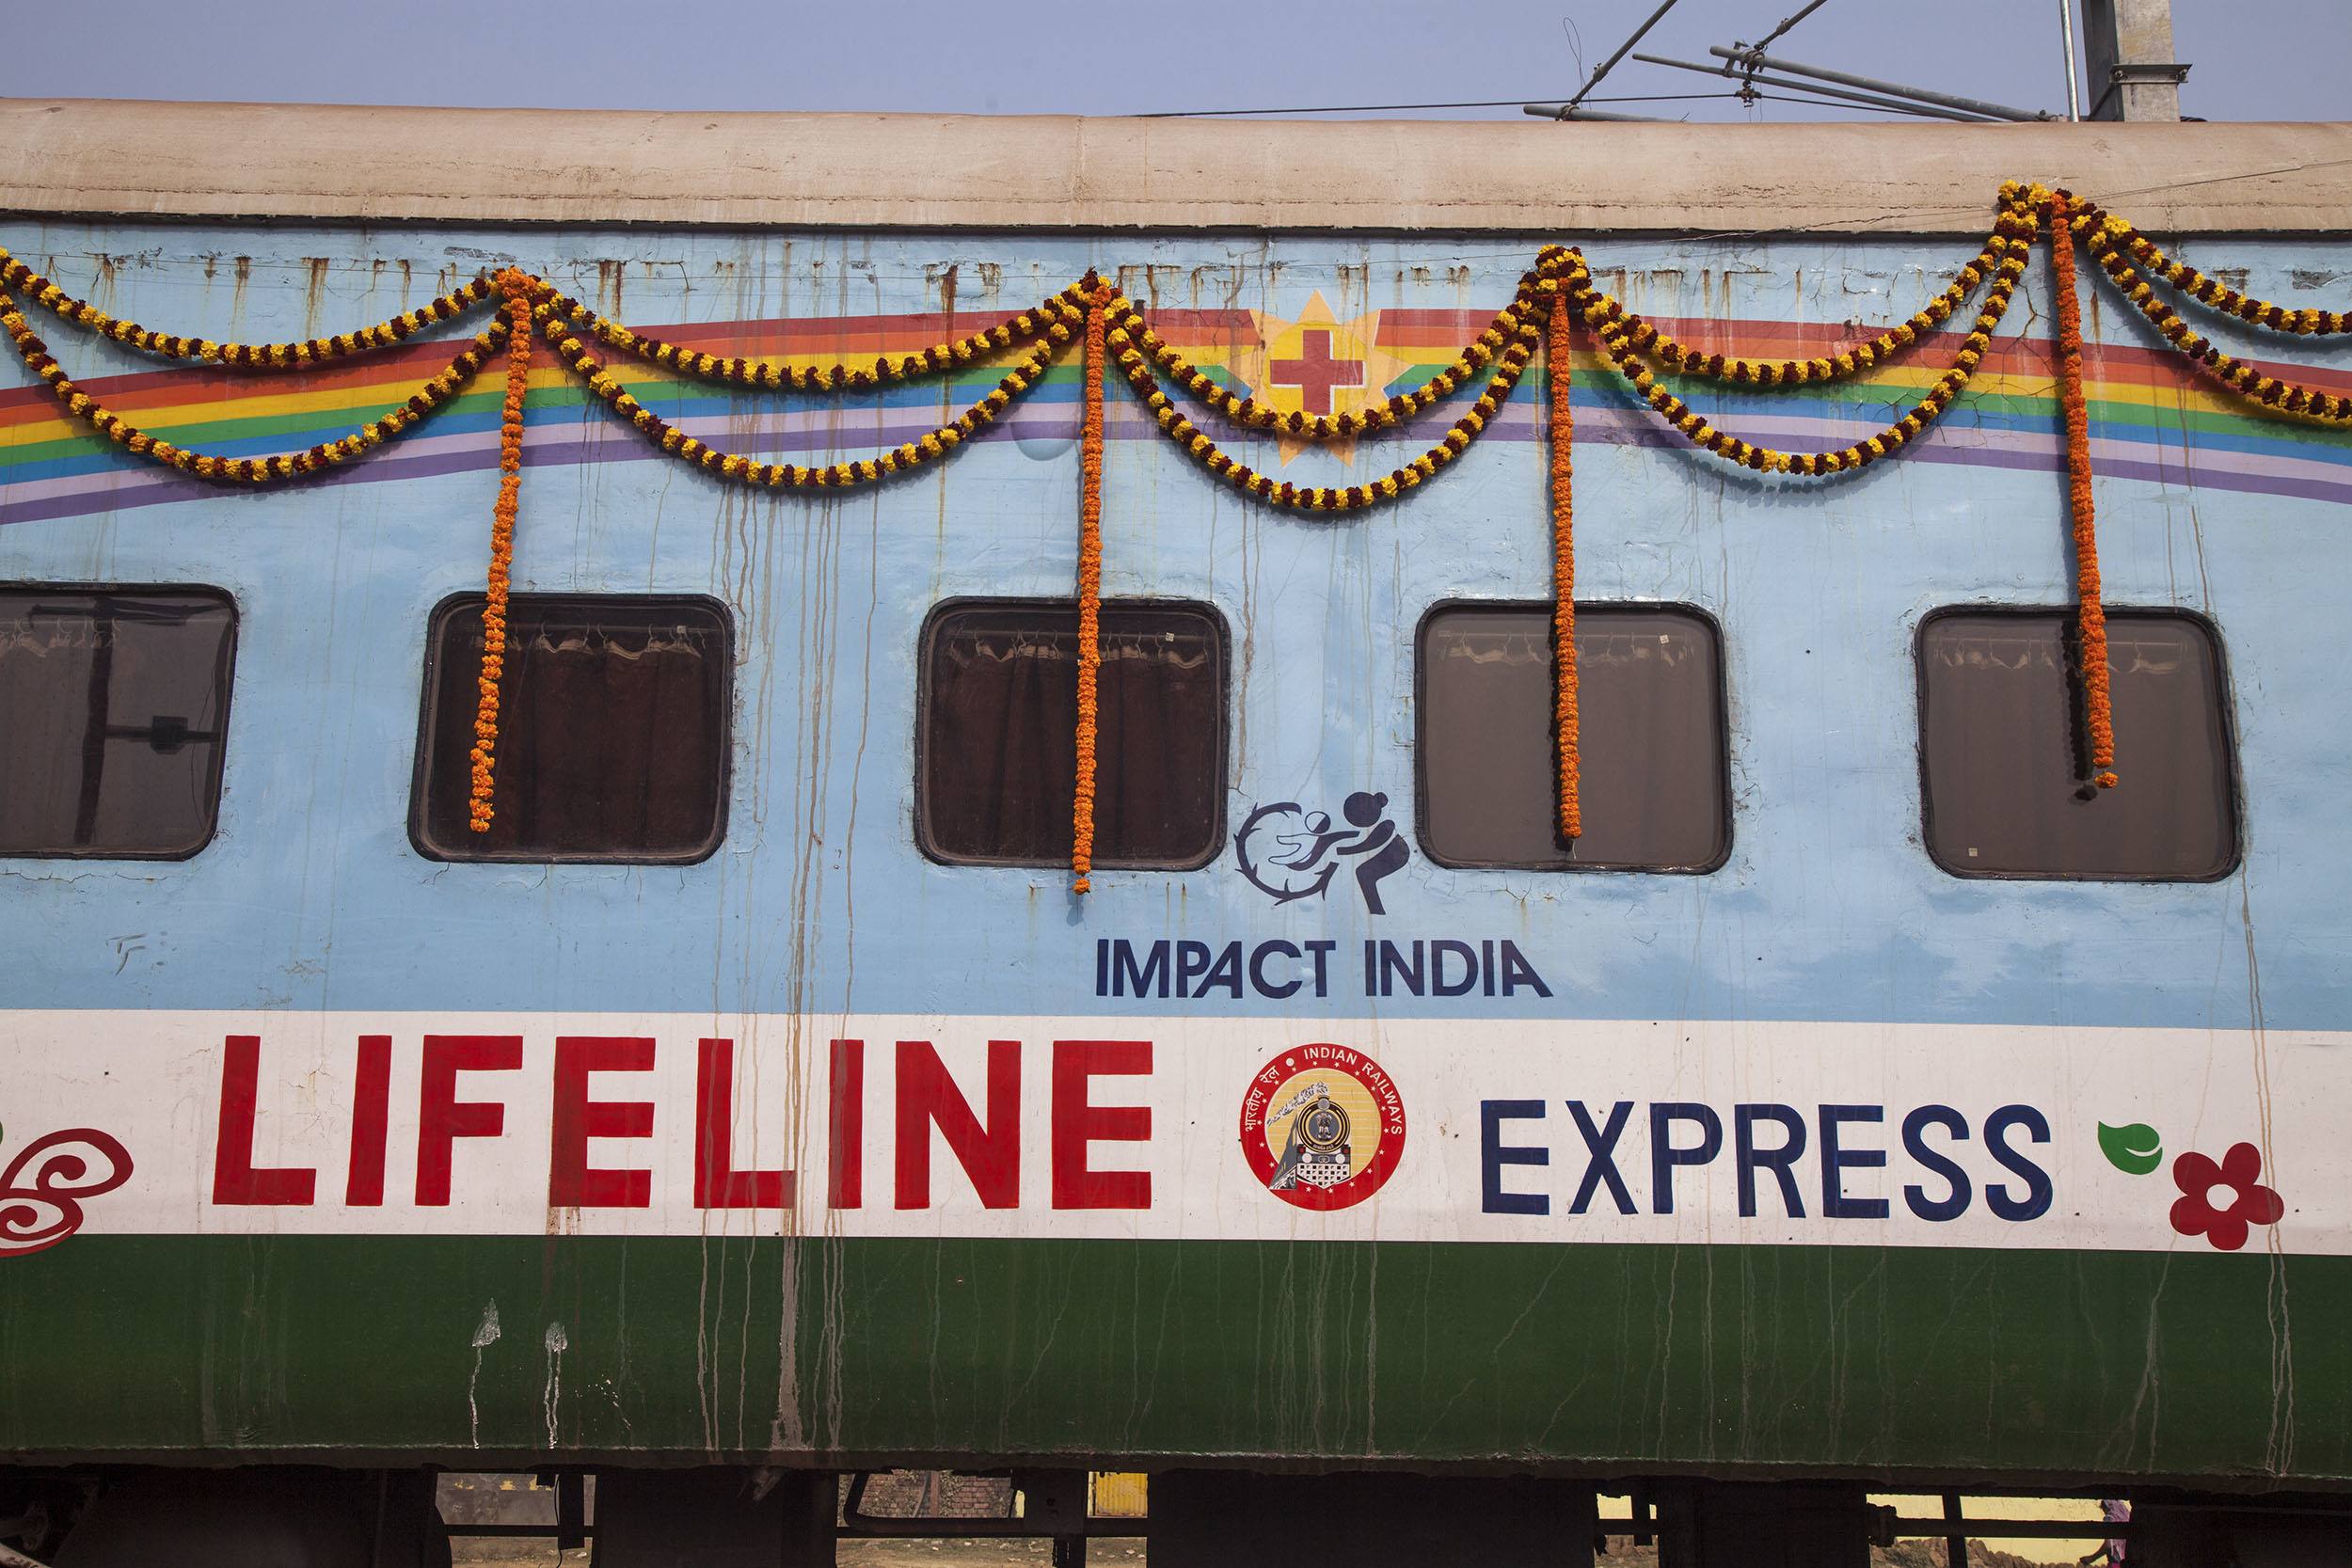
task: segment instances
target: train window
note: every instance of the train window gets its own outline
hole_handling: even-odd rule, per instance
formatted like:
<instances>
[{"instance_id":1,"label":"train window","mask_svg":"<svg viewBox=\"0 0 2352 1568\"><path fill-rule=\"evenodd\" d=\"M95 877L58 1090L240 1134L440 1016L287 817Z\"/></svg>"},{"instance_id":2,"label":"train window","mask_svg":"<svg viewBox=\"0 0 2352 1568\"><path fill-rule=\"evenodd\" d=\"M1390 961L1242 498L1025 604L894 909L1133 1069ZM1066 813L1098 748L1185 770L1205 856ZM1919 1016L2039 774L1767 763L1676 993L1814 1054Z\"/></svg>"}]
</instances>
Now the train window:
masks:
<instances>
[{"instance_id":1,"label":"train window","mask_svg":"<svg viewBox=\"0 0 2352 1568\"><path fill-rule=\"evenodd\" d=\"M1420 834L1424 850L1437 863L1461 867L1704 872L1721 865L1729 852L1728 768L1718 631L1708 617L1690 609L1655 605L1580 604L1576 611L1582 835L1567 842L1558 835L1552 616L1549 605L1458 604L1439 607L1423 619L1420 634L1418 723Z\"/></svg>"},{"instance_id":2,"label":"train window","mask_svg":"<svg viewBox=\"0 0 2352 1568\"><path fill-rule=\"evenodd\" d=\"M916 823L921 848L934 859L953 863L1048 865L1067 863L1072 851L1078 641L1078 609L1070 601L966 601L936 610L923 632ZM1208 863L1222 848L1226 720L1226 640L1223 621L1200 603L1113 602L1102 606L1094 860L1101 866L1184 869Z\"/></svg>"},{"instance_id":3,"label":"train window","mask_svg":"<svg viewBox=\"0 0 2352 1568\"><path fill-rule=\"evenodd\" d=\"M673 863L701 861L718 847L724 826L733 664L731 625L723 606L706 597L516 594L509 601L507 655L502 676L491 828L482 834L470 831L471 751L477 712L484 597L468 594L438 605L428 627L424 707L411 811L411 840L421 854L440 860Z\"/></svg>"},{"instance_id":4,"label":"train window","mask_svg":"<svg viewBox=\"0 0 2352 1568\"><path fill-rule=\"evenodd\" d=\"M194 855L211 839L216 824L236 622L229 595L210 588L0 587L0 736L6 736L10 761L0 772L0 856L182 859Z\"/></svg>"},{"instance_id":5,"label":"train window","mask_svg":"<svg viewBox=\"0 0 2352 1568\"><path fill-rule=\"evenodd\" d=\"M2123 761L2122 785L2103 791L2090 784L2074 610L1969 609L1935 611L1921 625L1919 664L1924 838L1935 863L1957 876L2202 881L2225 875L2235 863L2237 836L2233 761L2218 643L2210 623L2180 610L2108 610L2112 712Z\"/></svg>"}]
</instances>

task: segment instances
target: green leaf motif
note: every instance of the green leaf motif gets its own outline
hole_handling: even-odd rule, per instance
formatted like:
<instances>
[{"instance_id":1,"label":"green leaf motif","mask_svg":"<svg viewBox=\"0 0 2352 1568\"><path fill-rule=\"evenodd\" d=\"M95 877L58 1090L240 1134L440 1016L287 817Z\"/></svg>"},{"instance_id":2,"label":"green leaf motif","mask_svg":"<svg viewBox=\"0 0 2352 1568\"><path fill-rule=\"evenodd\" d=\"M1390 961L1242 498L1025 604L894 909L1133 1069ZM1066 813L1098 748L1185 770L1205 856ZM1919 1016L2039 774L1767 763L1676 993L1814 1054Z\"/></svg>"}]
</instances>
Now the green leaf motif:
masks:
<instances>
[{"instance_id":1,"label":"green leaf motif","mask_svg":"<svg viewBox=\"0 0 2352 1568\"><path fill-rule=\"evenodd\" d=\"M2134 1123L2118 1127L2100 1122L2097 1129L2098 1139L2102 1151L2110 1163L2123 1172L2137 1176L2151 1173L2162 1163L2163 1153L2160 1136L2153 1128L2142 1123Z\"/></svg>"}]
</instances>

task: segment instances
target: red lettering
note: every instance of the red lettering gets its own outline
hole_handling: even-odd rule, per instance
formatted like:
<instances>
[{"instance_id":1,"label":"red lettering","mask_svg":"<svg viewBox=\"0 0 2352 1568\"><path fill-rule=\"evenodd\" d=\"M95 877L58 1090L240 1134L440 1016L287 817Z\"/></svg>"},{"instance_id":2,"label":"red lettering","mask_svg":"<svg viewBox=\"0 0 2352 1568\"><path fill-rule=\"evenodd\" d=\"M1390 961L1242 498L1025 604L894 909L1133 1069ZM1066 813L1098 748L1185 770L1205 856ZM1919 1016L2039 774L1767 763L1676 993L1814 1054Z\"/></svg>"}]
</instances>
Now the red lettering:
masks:
<instances>
[{"instance_id":1,"label":"red lettering","mask_svg":"<svg viewBox=\"0 0 2352 1568\"><path fill-rule=\"evenodd\" d=\"M704 1037L699 1043L696 1108L696 1161L694 1178L694 1205L700 1209L786 1209L794 1202L793 1172L783 1170L738 1170L733 1167L732 1129L734 1088L734 1040Z\"/></svg>"},{"instance_id":2,"label":"red lettering","mask_svg":"<svg viewBox=\"0 0 2352 1568\"><path fill-rule=\"evenodd\" d=\"M1151 1204L1151 1177L1148 1171L1095 1171L1089 1166L1089 1146L1095 1141L1148 1142L1151 1134L1151 1109L1144 1106L1097 1107L1089 1102L1089 1084L1094 1076L1151 1074L1152 1052L1151 1041L1063 1039L1054 1042L1051 1117L1051 1203L1056 1210L1145 1209Z\"/></svg>"},{"instance_id":3,"label":"red lettering","mask_svg":"<svg viewBox=\"0 0 2352 1568\"><path fill-rule=\"evenodd\" d=\"M986 1074L987 1125L977 1119L930 1042L900 1040L897 1053L896 1176L895 1207L901 1210L929 1208L930 1201L930 1127L935 1124L972 1181L985 1208L1012 1208L1018 1205L1020 1164L1019 1127L1020 1041L990 1040Z\"/></svg>"},{"instance_id":4,"label":"red lettering","mask_svg":"<svg viewBox=\"0 0 2352 1568\"><path fill-rule=\"evenodd\" d=\"M596 1072L644 1072L655 1066L656 1041L643 1037L558 1036L555 1052L548 1203L551 1208L644 1208L650 1204L651 1174L648 1170L593 1167L586 1164L590 1138L647 1138L652 1132L655 1107L648 1101L591 1101L588 1078Z\"/></svg>"},{"instance_id":5,"label":"red lettering","mask_svg":"<svg viewBox=\"0 0 2352 1568\"><path fill-rule=\"evenodd\" d=\"M389 1035L363 1035L358 1037L355 1079L353 1117L345 1202L347 1206L379 1206L383 1203L391 1050Z\"/></svg>"},{"instance_id":6,"label":"red lettering","mask_svg":"<svg viewBox=\"0 0 2352 1568\"><path fill-rule=\"evenodd\" d=\"M313 1202L316 1171L306 1168L256 1168L252 1163L258 1088L260 1037L251 1035L226 1036L213 1196L215 1205L306 1206Z\"/></svg>"},{"instance_id":7,"label":"red lettering","mask_svg":"<svg viewBox=\"0 0 2352 1568\"><path fill-rule=\"evenodd\" d=\"M450 1203L453 1142L458 1137L496 1137L503 1131L503 1103L455 1101L455 1075L461 1071L518 1070L522 1061L522 1038L518 1036L425 1035L422 1039L416 1201L419 1206L446 1206Z\"/></svg>"},{"instance_id":8,"label":"red lettering","mask_svg":"<svg viewBox=\"0 0 2352 1568\"><path fill-rule=\"evenodd\" d=\"M829 1104L829 1206L835 1210L862 1207L864 1094L862 1039L834 1039L831 1050Z\"/></svg>"}]
</instances>

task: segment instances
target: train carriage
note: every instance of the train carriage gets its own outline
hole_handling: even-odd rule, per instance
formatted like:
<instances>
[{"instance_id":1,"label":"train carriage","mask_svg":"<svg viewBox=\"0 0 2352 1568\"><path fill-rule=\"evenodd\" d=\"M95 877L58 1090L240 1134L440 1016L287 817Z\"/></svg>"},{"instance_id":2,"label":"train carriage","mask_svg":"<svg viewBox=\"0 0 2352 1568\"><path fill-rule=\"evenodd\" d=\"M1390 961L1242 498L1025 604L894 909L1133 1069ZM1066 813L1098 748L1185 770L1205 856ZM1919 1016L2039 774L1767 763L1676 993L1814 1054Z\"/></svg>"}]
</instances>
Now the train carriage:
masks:
<instances>
[{"instance_id":1,"label":"train carriage","mask_svg":"<svg viewBox=\"0 0 2352 1568\"><path fill-rule=\"evenodd\" d=\"M2343 618L2352 461L2344 127L1359 126L398 111L10 103L0 107L11 380L0 393L0 1540L56 1563L433 1561L430 1472L528 1467L596 1478L599 1563L832 1561L839 1476L907 1465L1015 1472L1040 1532L1084 1540L1073 1474L1151 1471L1153 1560L1224 1562L1278 1518L1365 1562L1590 1559L1596 1493L1626 1494L1677 1565L1864 1560L1873 1488L2135 1497L2135 1561L2343 1561L2352 1471L2352 1081Z\"/></svg>"}]
</instances>

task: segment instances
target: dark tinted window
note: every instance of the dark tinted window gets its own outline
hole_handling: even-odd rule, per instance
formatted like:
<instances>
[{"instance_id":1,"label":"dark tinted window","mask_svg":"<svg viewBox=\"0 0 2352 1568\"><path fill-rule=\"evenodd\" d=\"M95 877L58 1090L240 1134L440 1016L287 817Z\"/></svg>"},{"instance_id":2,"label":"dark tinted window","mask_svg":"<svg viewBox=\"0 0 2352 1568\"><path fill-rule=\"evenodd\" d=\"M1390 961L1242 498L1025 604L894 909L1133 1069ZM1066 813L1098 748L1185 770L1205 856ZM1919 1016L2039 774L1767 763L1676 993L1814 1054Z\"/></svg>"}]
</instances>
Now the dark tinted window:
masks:
<instances>
[{"instance_id":1,"label":"dark tinted window","mask_svg":"<svg viewBox=\"0 0 2352 1568\"><path fill-rule=\"evenodd\" d=\"M1577 610L1581 837L1568 844L1557 836L1555 676L1550 606L1454 606L1431 612L1422 628L1419 742L1422 840L1432 860L1455 866L1706 871L1721 863L1728 851L1727 769L1718 640L1713 624L1693 611L1665 607L1579 604Z\"/></svg>"},{"instance_id":2,"label":"dark tinted window","mask_svg":"<svg viewBox=\"0 0 2352 1568\"><path fill-rule=\"evenodd\" d=\"M918 829L925 852L943 860L1021 864L1065 863L1072 852L1078 641L1076 606L1067 602L979 603L947 607L931 616L924 639ZM1094 860L1105 866L1184 868L1208 863L1221 848L1225 743L1225 657L1222 622L1204 605L1105 603L1101 617Z\"/></svg>"},{"instance_id":3,"label":"dark tinted window","mask_svg":"<svg viewBox=\"0 0 2352 1568\"><path fill-rule=\"evenodd\" d=\"M192 855L210 839L216 821L236 617L227 594L209 589L54 589L0 587L0 855L176 859Z\"/></svg>"},{"instance_id":4,"label":"dark tinted window","mask_svg":"<svg viewBox=\"0 0 2352 1568\"><path fill-rule=\"evenodd\" d=\"M1955 874L2139 879L2207 879L2223 874L2234 863L2237 842L2231 743L2224 716L2219 655L2210 626L2196 617L2175 611L2109 610L2106 617L2120 786L2103 791L2091 785L2074 610L1953 610L1929 616L1920 634L1922 752L1926 842L1936 863Z\"/></svg>"},{"instance_id":5,"label":"dark tinted window","mask_svg":"<svg viewBox=\"0 0 2352 1568\"><path fill-rule=\"evenodd\" d=\"M509 643L501 680L492 828L485 833L470 831L469 808L485 601L478 594L446 600L433 615L428 635L425 712L410 831L419 849L436 859L690 863L713 851L723 831L732 666L730 628L722 607L710 599L518 594L509 599Z\"/></svg>"}]
</instances>

